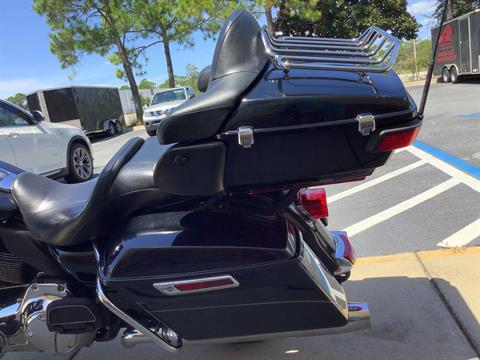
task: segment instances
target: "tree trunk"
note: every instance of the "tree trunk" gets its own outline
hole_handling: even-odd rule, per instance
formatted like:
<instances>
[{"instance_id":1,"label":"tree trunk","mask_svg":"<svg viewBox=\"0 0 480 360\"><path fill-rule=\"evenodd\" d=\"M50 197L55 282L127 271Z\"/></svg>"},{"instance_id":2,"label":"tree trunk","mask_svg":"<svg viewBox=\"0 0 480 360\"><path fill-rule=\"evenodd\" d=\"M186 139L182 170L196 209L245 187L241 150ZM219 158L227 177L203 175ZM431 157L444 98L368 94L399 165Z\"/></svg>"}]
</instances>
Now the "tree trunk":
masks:
<instances>
[{"instance_id":1,"label":"tree trunk","mask_svg":"<svg viewBox=\"0 0 480 360\"><path fill-rule=\"evenodd\" d=\"M171 56L169 44L169 41L166 29L165 30L162 26L162 36L164 48L164 50L167 66L167 71L168 75L169 85L170 89L175 87L175 82L173 66Z\"/></svg>"},{"instance_id":2,"label":"tree trunk","mask_svg":"<svg viewBox=\"0 0 480 360\"><path fill-rule=\"evenodd\" d=\"M265 11L267 22L267 27L270 32L273 33L273 21L272 12L272 8L271 6L267 6L265 7Z\"/></svg>"},{"instance_id":3,"label":"tree trunk","mask_svg":"<svg viewBox=\"0 0 480 360\"><path fill-rule=\"evenodd\" d=\"M453 1L451 0L447 0L447 2L446 7L447 5L446 14L446 21L453 19Z\"/></svg>"},{"instance_id":4,"label":"tree trunk","mask_svg":"<svg viewBox=\"0 0 480 360\"><path fill-rule=\"evenodd\" d=\"M131 63L126 49L121 39L120 34L116 28L114 20L112 16L110 5L110 0L105 0L103 4L105 7L105 14L102 14L107 22L110 26L112 30L115 35L115 40L117 47L118 52L121 58L123 67L132 92L132 95L136 112L137 123L143 123L143 108L141 98L135 78L133 72Z\"/></svg>"},{"instance_id":5,"label":"tree trunk","mask_svg":"<svg viewBox=\"0 0 480 360\"><path fill-rule=\"evenodd\" d=\"M132 92L132 96L136 112L137 122L143 123L143 108L140 93L133 72L132 67L127 54L126 50L123 46L120 41L117 42L117 48L121 58L123 67Z\"/></svg>"}]
</instances>

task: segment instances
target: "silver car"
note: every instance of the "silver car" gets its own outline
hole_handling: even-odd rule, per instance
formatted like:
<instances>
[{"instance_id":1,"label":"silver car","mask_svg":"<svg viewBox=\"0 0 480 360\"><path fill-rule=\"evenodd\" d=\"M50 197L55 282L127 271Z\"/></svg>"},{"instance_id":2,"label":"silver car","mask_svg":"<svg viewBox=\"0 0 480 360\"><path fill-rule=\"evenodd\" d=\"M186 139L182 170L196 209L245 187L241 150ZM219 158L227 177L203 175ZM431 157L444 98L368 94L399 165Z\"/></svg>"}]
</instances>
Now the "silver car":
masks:
<instances>
[{"instance_id":1,"label":"silver car","mask_svg":"<svg viewBox=\"0 0 480 360\"><path fill-rule=\"evenodd\" d=\"M152 99L150 106L144 110L144 123L147 133L151 136L155 135L160 122L166 117L168 111L178 106L189 99L195 97L195 93L191 87L177 87L175 88L169 89L156 92Z\"/></svg>"}]
</instances>

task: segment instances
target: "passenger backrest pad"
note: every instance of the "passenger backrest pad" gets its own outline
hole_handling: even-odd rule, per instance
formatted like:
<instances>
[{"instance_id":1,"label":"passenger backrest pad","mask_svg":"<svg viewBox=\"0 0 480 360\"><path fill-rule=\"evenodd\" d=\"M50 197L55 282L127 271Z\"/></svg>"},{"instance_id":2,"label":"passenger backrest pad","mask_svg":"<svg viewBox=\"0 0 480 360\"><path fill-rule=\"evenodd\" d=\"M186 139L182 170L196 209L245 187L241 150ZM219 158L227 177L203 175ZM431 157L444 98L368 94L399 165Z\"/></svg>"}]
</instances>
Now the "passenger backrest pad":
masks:
<instances>
[{"instance_id":1,"label":"passenger backrest pad","mask_svg":"<svg viewBox=\"0 0 480 360\"><path fill-rule=\"evenodd\" d=\"M260 28L254 17L249 13L243 10L237 10L227 19L220 33L214 54L208 87L206 92L185 102L174 110L160 123L157 134L159 142L163 144L201 140L210 138L219 133L225 120L239 102L246 89L252 84L267 64L268 60L263 43L261 39Z\"/></svg>"}]
</instances>

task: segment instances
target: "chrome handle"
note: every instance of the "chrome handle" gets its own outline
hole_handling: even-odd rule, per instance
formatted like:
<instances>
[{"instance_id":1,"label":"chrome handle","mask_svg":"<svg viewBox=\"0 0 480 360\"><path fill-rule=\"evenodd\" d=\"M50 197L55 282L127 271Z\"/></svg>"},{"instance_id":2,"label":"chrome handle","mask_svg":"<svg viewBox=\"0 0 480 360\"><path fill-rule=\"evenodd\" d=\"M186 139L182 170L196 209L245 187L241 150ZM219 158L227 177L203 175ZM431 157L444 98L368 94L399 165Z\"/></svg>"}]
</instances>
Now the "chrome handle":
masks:
<instances>
[{"instance_id":1,"label":"chrome handle","mask_svg":"<svg viewBox=\"0 0 480 360\"><path fill-rule=\"evenodd\" d=\"M16 138L20 136L19 135L18 133L9 133L8 136L12 138Z\"/></svg>"}]
</instances>

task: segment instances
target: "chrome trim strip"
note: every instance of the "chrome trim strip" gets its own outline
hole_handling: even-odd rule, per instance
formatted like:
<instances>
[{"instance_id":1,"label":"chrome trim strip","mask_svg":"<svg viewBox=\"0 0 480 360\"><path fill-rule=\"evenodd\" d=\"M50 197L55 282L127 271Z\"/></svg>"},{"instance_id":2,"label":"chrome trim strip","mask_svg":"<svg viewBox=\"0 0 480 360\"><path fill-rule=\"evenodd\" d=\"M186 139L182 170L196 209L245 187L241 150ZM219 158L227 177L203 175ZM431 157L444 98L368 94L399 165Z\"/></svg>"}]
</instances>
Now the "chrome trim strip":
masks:
<instances>
[{"instance_id":1,"label":"chrome trim strip","mask_svg":"<svg viewBox=\"0 0 480 360\"><path fill-rule=\"evenodd\" d=\"M204 278L199 278L177 281L164 282L158 283L154 283L153 286L158 290L164 294L170 296L180 295L184 295L203 292L214 291L231 288L238 287L239 285L238 281L229 275L222 275L224 276L219 276ZM218 280L229 280L232 284L218 286L214 287L194 290L186 291L180 291L176 289L176 285L189 284L199 282L217 281Z\"/></svg>"},{"instance_id":2,"label":"chrome trim strip","mask_svg":"<svg viewBox=\"0 0 480 360\"><path fill-rule=\"evenodd\" d=\"M2 173L5 174L4 178L2 174L2 177L0 181L0 191L4 191L8 192L11 191L11 190L13 183L17 176L18 175L14 174L4 171L6 170L1 170Z\"/></svg>"},{"instance_id":3,"label":"chrome trim strip","mask_svg":"<svg viewBox=\"0 0 480 360\"><path fill-rule=\"evenodd\" d=\"M177 352L180 348L173 347L166 342L155 333L125 313L121 310L114 304L107 297L104 292L99 278L97 280L96 290L98 298L103 305L109 310L128 324L139 331L143 334L151 339L155 343L161 346L165 350L172 352Z\"/></svg>"}]
</instances>

